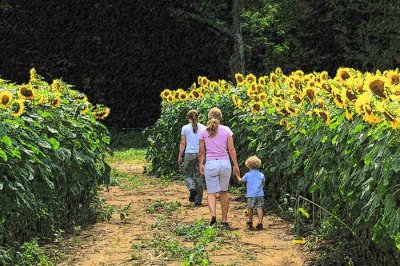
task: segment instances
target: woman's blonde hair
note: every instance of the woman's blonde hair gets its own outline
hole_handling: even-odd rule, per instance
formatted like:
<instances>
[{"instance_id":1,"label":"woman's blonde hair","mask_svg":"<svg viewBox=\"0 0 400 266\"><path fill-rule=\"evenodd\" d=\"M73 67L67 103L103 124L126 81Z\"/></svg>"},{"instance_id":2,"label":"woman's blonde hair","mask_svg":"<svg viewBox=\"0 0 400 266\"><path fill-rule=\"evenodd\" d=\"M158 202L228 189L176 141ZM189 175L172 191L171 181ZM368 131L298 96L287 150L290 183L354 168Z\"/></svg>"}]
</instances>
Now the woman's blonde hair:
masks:
<instances>
[{"instance_id":1,"label":"woman's blonde hair","mask_svg":"<svg viewBox=\"0 0 400 266\"><path fill-rule=\"evenodd\" d=\"M190 119L192 126L193 130L193 134L194 133L196 134L198 130L198 114L197 110L191 109L193 110L190 110L187 114L187 119Z\"/></svg>"},{"instance_id":2,"label":"woman's blonde hair","mask_svg":"<svg viewBox=\"0 0 400 266\"><path fill-rule=\"evenodd\" d=\"M262 163L260 159L257 156L253 155L255 156L250 156L245 162L246 167L250 169L260 169Z\"/></svg>"},{"instance_id":3,"label":"woman's blonde hair","mask_svg":"<svg viewBox=\"0 0 400 266\"><path fill-rule=\"evenodd\" d=\"M207 126L206 128L210 136L210 137L214 137L216 135L220 122L222 119L222 113L220 109L216 107L212 107L214 108L211 108L208 114L208 119Z\"/></svg>"}]
</instances>

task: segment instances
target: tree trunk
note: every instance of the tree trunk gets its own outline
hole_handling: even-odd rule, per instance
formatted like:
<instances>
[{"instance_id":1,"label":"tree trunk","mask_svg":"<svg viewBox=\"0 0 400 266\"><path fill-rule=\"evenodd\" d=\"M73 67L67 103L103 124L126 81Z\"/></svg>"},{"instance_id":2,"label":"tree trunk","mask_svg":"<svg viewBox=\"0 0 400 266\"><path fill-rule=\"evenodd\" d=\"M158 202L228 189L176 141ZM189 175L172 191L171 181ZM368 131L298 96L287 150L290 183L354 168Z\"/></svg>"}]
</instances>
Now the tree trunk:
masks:
<instances>
[{"instance_id":1,"label":"tree trunk","mask_svg":"<svg viewBox=\"0 0 400 266\"><path fill-rule=\"evenodd\" d=\"M233 35L232 42L233 40L233 47L229 62L232 78L233 80L236 73L244 73L245 68L244 51L244 47L243 40L241 23L240 19L241 9L241 0L233 0L231 12L232 18L231 30Z\"/></svg>"}]
</instances>

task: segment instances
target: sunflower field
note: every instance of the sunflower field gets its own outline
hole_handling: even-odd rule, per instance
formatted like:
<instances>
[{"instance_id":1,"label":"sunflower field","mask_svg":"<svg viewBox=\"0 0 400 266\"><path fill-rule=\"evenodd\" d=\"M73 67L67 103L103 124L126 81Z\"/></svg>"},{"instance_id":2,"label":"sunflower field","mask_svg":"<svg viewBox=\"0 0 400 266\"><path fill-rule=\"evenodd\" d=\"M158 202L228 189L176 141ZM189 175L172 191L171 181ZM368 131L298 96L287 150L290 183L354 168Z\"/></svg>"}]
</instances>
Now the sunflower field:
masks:
<instances>
[{"instance_id":1,"label":"sunflower field","mask_svg":"<svg viewBox=\"0 0 400 266\"><path fill-rule=\"evenodd\" d=\"M95 219L93 208L97 201L97 190L99 185L108 181L110 169L105 160L110 139L107 128L99 121L107 117L110 110L104 106L91 104L84 95L61 80L55 80L49 85L35 70L31 69L29 83L20 85L0 79L0 244L0 264L13 264L12 255L6 256L8 249L38 236L49 236L58 230L72 227Z\"/></svg>"},{"instance_id":2,"label":"sunflower field","mask_svg":"<svg viewBox=\"0 0 400 266\"><path fill-rule=\"evenodd\" d=\"M174 176L177 172L176 158L178 153L180 127L187 123L185 115L189 109L197 109L200 113L200 121L205 123L208 110L215 105L223 111L223 123L231 127L240 165L249 155L257 154L263 162L262 170L267 178L267 198L283 207L287 195L297 199L297 207L315 224L323 225L333 217L347 226L350 236L361 240L363 245L370 246L399 260L400 240L400 77L399 69L363 73L351 68L339 68L335 77L330 77L326 71L307 74L300 70L287 74L278 68L267 76L260 76L236 74L234 84L223 80L211 81L201 76L189 89L163 90L161 94L162 102L162 115L150 131L150 146L146 155L152 163L152 171L159 176ZM315 211L316 205L330 212ZM247 170L243 166L242 173Z\"/></svg>"}]
</instances>

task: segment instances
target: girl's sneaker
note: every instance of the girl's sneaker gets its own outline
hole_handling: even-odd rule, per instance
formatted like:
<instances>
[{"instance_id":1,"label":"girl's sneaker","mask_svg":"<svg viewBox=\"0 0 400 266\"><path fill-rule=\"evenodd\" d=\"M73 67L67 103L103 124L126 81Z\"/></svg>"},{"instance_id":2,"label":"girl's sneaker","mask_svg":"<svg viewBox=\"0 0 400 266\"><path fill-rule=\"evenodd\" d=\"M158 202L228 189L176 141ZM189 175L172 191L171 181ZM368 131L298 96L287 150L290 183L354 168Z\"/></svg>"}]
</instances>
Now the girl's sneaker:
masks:
<instances>
[{"instance_id":1,"label":"girl's sneaker","mask_svg":"<svg viewBox=\"0 0 400 266\"><path fill-rule=\"evenodd\" d=\"M257 230L263 230L263 224L257 224L256 229Z\"/></svg>"}]
</instances>

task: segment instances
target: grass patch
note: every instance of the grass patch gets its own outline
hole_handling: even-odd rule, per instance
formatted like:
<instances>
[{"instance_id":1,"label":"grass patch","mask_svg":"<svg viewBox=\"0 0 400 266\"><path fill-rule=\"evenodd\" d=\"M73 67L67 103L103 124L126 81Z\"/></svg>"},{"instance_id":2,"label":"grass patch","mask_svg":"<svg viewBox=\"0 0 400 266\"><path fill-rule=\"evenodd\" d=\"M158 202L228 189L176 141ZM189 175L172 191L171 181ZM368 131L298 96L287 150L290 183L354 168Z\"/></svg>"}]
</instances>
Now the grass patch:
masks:
<instances>
[{"instance_id":1,"label":"grass patch","mask_svg":"<svg viewBox=\"0 0 400 266\"><path fill-rule=\"evenodd\" d=\"M145 163L146 161L145 157L146 155L146 149L142 148L141 149L133 148L128 148L130 149L122 150L115 150L111 153L113 154L107 158L107 161L112 164L113 163L127 163L136 164Z\"/></svg>"},{"instance_id":2,"label":"grass patch","mask_svg":"<svg viewBox=\"0 0 400 266\"><path fill-rule=\"evenodd\" d=\"M146 212L152 214L156 212L158 213L163 212L169 215L170 215L175 212L180 208L181 204L181 203L177 201L173 202L168 202L161 200L157 200L152 202L151 203L146 209Z\"/></svg>"}]
</instances>

